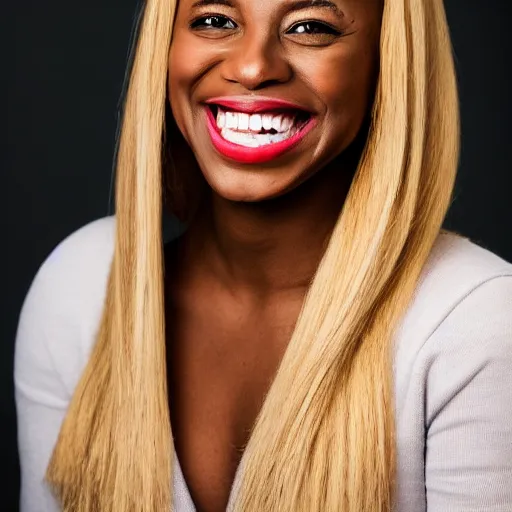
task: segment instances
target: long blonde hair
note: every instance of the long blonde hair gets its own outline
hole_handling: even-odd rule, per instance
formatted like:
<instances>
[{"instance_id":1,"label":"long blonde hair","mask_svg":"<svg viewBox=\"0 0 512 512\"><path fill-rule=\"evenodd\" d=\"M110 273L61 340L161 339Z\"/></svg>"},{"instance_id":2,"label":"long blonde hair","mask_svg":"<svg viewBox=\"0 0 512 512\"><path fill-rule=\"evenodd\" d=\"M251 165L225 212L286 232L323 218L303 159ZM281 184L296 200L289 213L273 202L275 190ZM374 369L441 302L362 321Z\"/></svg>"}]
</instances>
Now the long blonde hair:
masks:
<instances>
[{"instance_id":1,"label":"long blonde hair","mask_svg":"<svg viewBox=\"0 0 512 512\"><path fill-rule=\"evenodd\" d=\"M393 334L410 301L421 271L437 237L451 200L459 154L459 119L456 81L449 34L442 0L384 0L380 50L380 70L368 139L345 203L303 305L293 335L254 426L242 458L243 470L234 505L238 512L379 512L392 510L395 481L395 436L393 386ZM45 476L67 512L159 512L172 509L172 477L174 450L169 415L166 372L161 219L162 209L162 163L168 57L176 0L147 0L126 98L117 165L115 249L101 324L92 354L74 394Z\"/></svg>"}]
</instances>

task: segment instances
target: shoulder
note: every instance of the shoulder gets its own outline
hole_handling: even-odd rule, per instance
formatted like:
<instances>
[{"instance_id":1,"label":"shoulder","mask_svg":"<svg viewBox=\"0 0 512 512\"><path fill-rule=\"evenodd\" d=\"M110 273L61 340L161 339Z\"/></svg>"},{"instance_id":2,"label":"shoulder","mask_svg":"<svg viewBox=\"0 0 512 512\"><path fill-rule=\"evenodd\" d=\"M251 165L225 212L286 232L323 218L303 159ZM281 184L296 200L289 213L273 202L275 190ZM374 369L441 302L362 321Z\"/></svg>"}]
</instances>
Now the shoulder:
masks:
<instances>
[{"instance_id":1,"label":"shoulder","mask_svg":"<svg viewBox=\"0 0 512 512\"><path fill-rule=\"evenodd\" d=\"M441 395L449 389L442 389L448 380L442 379L433 380L432 376L437 372L450 371L450 365L456 365L458 376L461 382L468 377L475 368L481 366L492 356L502 361L502 354L512 352L512 264L487 249L467 239L447 232L440 234L425 265L409 308L398 328L396 339L395 365L397 392L399 400L414 378L426 394L437 392Z\"/></svg>"},{"instance_id":2,"label":"shoulder","mask_svg":"<svg viewBox=\"0 0 512 512\"><path fill-rule=\"evenodd\" d=\"M494 253L465 237L449 232L442 232L438 238L427 261L420 280L420 286L450 287L454 284L471 287L480 285L487 280L502 276L512 276L512 264Z\"/></svg>"},{"instance_id":3,"label":"shoulder","mask_svg":"<svg viewBox=\"0 0 512 512\"><path fill-rule=\"evenodd\" d=\"M94 274L99 267L103 268L110 258L113 250L115 229L115 216L108 216L91 222L73 232L58 244L41 266L33 283L49 278L60 280L71 276L82 275L84 271Z\"/></svg>"},{"instance_id":4,"label":"shoulder","mask_svg":"<svg viewBox=\"0 0 512 512\"><path fill-rule=\"evenodd\" d=\"M449 232L443 232L439 236L424 267L408 311L401 326L402 330L410 330L414 324L414 330L424 338L430 335L449 314L471 295L471 300L485 302L489 294L494 295L493 307L504 312L510 298L512 279L512 264L492 252L465 238Z\"/></svg>"},{"instance_id":5,"label":"shoulder","mask_svg":"<svg viewBox=\"0 0 512 512\"><path fill-rule=\"evenodd\" d=\"M91 222L66 237L48 256L37 272L24 301L19 320L15 348L15 382L18 387L25 387L28 392L42 393L45 389L48 395L53 395L64 401L71 396L93 344L103 308L109 271L114 249L115 218L111 216ZM51 379L54 372L57 378Z\"/></svg>"},{"instance_id":6,"label":"shoulder","mask_svg":"<svg viewBox=\"0 0 512 512\"><path fill-rule=\"evenodd\" d=\"M395 410L397 422L399 509L409 510L420 499L424 499L433 510L512 510L512 366L512 265L492 252L455 234L448 233L440 235L423 270L412 301L397 332L394 366L395 374Z\"/></svg>"}]
</instances>

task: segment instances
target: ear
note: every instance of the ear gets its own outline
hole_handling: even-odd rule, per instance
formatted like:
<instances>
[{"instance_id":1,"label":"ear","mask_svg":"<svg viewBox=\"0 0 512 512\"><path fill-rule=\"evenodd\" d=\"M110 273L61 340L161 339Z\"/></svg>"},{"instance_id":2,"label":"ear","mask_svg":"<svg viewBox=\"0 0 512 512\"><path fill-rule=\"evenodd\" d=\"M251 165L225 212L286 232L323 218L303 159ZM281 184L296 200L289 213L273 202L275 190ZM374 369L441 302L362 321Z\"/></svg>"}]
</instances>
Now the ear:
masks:
<instances>
[{"instance_id":1,"label":"ear","mask_svg":"<svg viewBox=\"0 0 512 512\"><path fill-rule=\"evenodd\" d=\"M193 152L183 136L176 123L168 100L166 100L165 116L162 146L162 176L163 208L170 214L175 216L182 222L189 222L197 209L206 187L206 183Z\"/></svg>"}]
</instances>

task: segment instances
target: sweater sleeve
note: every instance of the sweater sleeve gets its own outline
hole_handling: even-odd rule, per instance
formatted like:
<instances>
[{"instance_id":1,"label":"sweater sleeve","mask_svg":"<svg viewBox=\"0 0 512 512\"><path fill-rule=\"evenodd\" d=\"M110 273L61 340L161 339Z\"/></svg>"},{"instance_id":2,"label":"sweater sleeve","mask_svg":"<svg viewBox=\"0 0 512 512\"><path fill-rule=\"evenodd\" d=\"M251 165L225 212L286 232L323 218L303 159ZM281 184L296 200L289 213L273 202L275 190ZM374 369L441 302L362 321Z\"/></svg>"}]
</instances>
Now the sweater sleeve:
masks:
<instances>
[{"instance_id":1,"label":"sweater sleeve","mask_svg":"<svg viewBox=\"0 0 512 512\"><path fill-rule=\"evenodd\" d=\"M512 276L508 275L487 280L471 292L449 313L430 338L428 344L432 350L429 370L427 375L425 479L428 512L512 512Z\"/></svg>"},{"instance_id":2,"label":"sweater sleeve","mask_svg":"<svg viewBox=\"0 0 512 512\"><path fill-rule=\"evenodd\" d=\"M21 476L20 512L55 512L60 509L43 478L68 405L69 399L48 347L48 338L55 336L58 329L55 313L59 310L55 298L50 295L51 287L43 267L38 273L24 302L19 321L15 347L15 371L14 375L18 430L18 447L20 460Z\"/></svg>"},{"instance_id":3,"label":"sweater sleeve","mask_svg":"<svg viewBox=\"0 0 512 512\"><path fill-rule=\"evenodd\" d=\"M113 249L114 218L108 217L93 222L74 232L57 246L39 269L32 283L21 310L15 344L14 378L18 431L18 448L20 460L21 478L20 512L58 512L60 507L43 478L76 385L83 371L94 343L103 307L107 281Z\"/></svg>"}]
</instances>

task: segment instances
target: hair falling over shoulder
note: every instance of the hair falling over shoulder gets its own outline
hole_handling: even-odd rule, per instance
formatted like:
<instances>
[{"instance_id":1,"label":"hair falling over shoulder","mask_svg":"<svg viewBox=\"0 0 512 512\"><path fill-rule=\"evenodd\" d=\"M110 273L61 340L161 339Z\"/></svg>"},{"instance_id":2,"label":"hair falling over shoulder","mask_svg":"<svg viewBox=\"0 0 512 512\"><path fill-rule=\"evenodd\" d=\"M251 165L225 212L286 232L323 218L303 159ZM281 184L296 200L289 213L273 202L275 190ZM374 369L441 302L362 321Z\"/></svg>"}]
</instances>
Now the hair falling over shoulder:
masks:
<instances>
[{"instance_id":1,"label":"hair falling over shoulder","mask_svg":"<svg viewBox=\"0 0 512 512\"><path fill-rule=\"evenodd\" d=\"M306 298L291 339L244 451L242 476L235 502L235 512L387 512L392 510L395 480L395 438L392 363L394 330L408 306L421 271L439 233L451 201L459 153L459 116L456 80L448 27L442 0L385 0L383 6L379 77L368 140L344 206ZM116 241L103 315L95 346L74 394L45 475L65 512L159 512L172 509L173 442L169 415L166 372L161 219L162 201L162 163L168 57L176 0L146 0L125 102L117 159L116 216Z\"/></svg>"}]
</instances>

